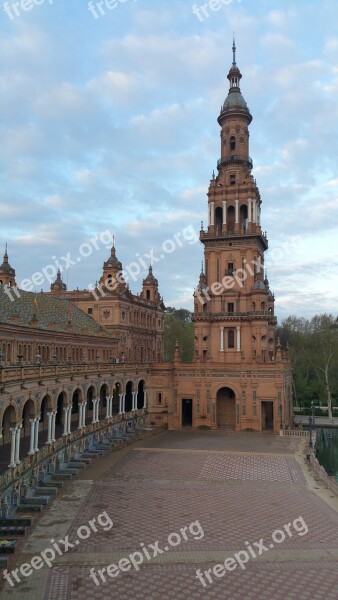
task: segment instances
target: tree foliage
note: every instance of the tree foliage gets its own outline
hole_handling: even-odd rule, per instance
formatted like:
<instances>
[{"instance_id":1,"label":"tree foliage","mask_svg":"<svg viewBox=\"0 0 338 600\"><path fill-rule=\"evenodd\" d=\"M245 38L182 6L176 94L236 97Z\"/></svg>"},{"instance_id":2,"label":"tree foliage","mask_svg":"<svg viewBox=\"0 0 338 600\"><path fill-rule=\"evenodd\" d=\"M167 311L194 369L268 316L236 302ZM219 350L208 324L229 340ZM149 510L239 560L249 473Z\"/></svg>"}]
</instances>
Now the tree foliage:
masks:
<instances>
[{"instance_id":1,"label":"tree foliage","mask_svg":"<svg viewBox=\"0 0 338 600\"><path fill-rule=\"evenodd\" d=\"M185 309L177 309L170 307L168 307L165 312L164 321L164 346L165 360L169 361L173 360L176 338L181 346L181 357L183 362L191 362L193 357L194 339L194 335L193 324L191 320L192 314L191 312Z\"/></svg>"},{"instance_id":2,"label":"tree foliage","mask_svg":"<svg viewBox=\"0 0 338 600\"><path fill-rule=\"evenodd\" d=\"M307 406L312 403L328 405L328 416L332 418L332 405L337 405L338 401L338 319L326 314L316 316L309 320L292 316L283 321L277 332L284 346L288 340L290 348L293 371L295 403L301 406Z\"/></svg>"}]
</instances>

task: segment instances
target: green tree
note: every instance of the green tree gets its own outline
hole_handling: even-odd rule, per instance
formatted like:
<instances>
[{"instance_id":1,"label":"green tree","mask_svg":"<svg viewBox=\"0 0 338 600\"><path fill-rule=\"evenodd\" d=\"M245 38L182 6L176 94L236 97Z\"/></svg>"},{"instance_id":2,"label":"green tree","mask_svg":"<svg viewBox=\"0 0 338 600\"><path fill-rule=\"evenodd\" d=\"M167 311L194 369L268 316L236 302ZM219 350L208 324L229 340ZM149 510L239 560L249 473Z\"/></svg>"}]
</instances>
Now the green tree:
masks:
<instances>
[{"instance_id":1,"label":"green tree","mask_svg":"<svg viewBox=\"0 0 338 600\"><path fill-rule=\"evenodd\" d=\"M193 324L191 320L192 314L191 312L185 309L176 309L172 307L168 307L165 312L164 319L164 346L165 360L172 362L173 358L176 340L178 340L181 348L181 357L183 362L191 362L193 357L194 339L194 333Z\"/></svg>"}]
</instances>

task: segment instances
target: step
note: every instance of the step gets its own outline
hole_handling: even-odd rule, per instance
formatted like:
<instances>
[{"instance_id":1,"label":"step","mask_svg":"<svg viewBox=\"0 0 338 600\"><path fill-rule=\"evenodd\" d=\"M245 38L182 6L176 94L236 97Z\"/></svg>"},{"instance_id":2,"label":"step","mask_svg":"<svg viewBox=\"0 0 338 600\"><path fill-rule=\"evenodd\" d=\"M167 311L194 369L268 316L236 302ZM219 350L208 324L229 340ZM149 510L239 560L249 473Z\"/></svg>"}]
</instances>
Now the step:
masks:
<instances>
[{"instance_id":1,"label":"step","mask_svg":"<svg viewBox=\"0 0 338 600\"><path fill-rule=\"evenodd\" d=\"M46 495L44 496L35 496L35 495L31 497L21 498L20 503L21 505L32 504L36 504L45 505L49 502L50 498L51 497Z\"/></svg>"},{"instance_id":2,"label":"step","mask_svg":"<svg viewBox=\"0 0 338 600\"><path fill-rule=\"evenodd\" d=\"M83 462L72 461L68 463L67 464L67 468L82 469L86 467L86 464Z\"/></svg>"},{"instance_id":3,"label":"step","mask_svg":"<svg viewBox=\"0 0 338 600\"><path fill-rule=\"evenodd\" d=\"M7 567L8 559L10 557L5 556L1 556L0 554L0 568L5 569Z\"/></svg>"},{"instance_id":4,"label":"step","mask_svg":"<svg viewBox=\"0 0 338 600\"><path fill-rule=\"evenodd\" d=\"M42 505L40 504L34 504L30 503L32 504L21 504L17 507L17 511L20 512L41 512L42 508Z\"/></svg>"},{"instance_id":5,"label":"step","mask_svg":"<svg viewBox=\"0 0 338 600\"><path fill-rule=\"evenodd\" d=\"M25 527L13 526L6 527L4 526L0 526L0 538L3 538L7 536L11 537L12 536L20 536L25 535L26 530Z\"/></svg>"},{"instance_id":6,"label":"step","mask_svg":"<svg viewBox=\"0 0 338 600\"><path fill-rule=\"evenodd\" d=\"M54 473L52 477L52 482L53 484L58 481L62 481L60 482L66 481L72 478L73 476L73 474L71 473L59 472L55 473Z\"/></svg>"},{"instance_id":7,"label":"step","mask_svg":"<svg viewBox=\"0 0 338 600\"><path fill-rule=\"evenodd\" d=\"M75 476L77 474L77 470L78 469L65 467L56 472L56 474L62 473L63 474L68 474L72 476Z\"/></svg>"},{"instance_id":8,"label":"step","mask_svg":"<svg viewBox=\"0 0 338 600\"><path fill-rule=\"evenodd\" d=\"M34 489L35 493L37 496L42 495L42 496L46 494L48 496L56 494L58 492L58 488L55 486L51 487L53 486L44 485L46 486L37 487Z\"/></svg>"},{"instance_id":9,"label":"step","mask_svg":"<svg viewBox=\"0 0 338 600\"><path fill-rule=\"evenodd\" d=\"M62 480L53 480L53 477L50 482L52 484L53 488L57 488L59 489L63 487L64 483L64 481Z\"/></svg>"},{"instance_id":10,"label":"step","mask_svg":"<svg viewBox=\"0 0 338 600\"><path fill-rule=\"evenodd\" d=\"M0 539L0 554L11 554L15 552L15 548L17 541L18 540L12 540Z\"/></svg>"},{"instance_id":11,"label":"step","mask_svg":"<svg viewBox=\"0 0 338 600\"><path fill-rule=\"evenodd\" d=\"M0 518L0 526L2 526L6 527L11 526L28 527L32 525L33 521L33 517L22 517L18 516L16 517L4 518Z\"/></svg>"}]
</instances>

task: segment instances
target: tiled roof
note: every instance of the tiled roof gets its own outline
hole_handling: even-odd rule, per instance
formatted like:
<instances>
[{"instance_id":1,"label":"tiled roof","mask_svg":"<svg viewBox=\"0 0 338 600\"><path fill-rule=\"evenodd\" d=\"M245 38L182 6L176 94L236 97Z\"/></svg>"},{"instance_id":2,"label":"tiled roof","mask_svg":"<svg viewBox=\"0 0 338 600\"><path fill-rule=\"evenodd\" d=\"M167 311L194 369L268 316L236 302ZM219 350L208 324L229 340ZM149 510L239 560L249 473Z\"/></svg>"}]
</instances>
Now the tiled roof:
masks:
<instances>
[{"instance_id":1,"label":"tiled roof","mask_svg":"<svg viewBox=\"0 0 338 600\"><path fill-rule=\"evenodd\" d=\"M0 286L0 324L8 324L28 327L50 331L67 332L86 335L114 338L111 333L77 307L71 301L60 299L48 294L27 292L19 289L19 297L17 297L14 291L10 290L13 300L6 294L4 286ZM34 320L38 321L33 325Z\"/></svg>"}]
</instances>

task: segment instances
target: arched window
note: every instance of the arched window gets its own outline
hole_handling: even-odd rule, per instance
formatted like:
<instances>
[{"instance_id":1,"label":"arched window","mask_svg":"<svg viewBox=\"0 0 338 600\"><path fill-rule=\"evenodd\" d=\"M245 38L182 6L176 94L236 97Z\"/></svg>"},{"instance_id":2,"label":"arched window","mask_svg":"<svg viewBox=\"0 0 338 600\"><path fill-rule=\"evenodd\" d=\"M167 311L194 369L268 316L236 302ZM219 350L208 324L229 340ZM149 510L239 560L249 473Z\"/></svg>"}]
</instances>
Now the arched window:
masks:
<instances>
[{"instance_id":1,"label":"arched window","mask_svg":"<svg viewBox=\"0 0 338 600\"><path fill-rule=\"evenodd\" d=\"M229 330L228 333L228 348L234 348L235 346L235 337L234 330Z\"/></svg>"},{"instance_id":2,"label":"arched window","mask_svg":"<svg viewBox=\"0 0 338 600\"><path fill-rule=\"evenodd\" d=\"M231 151L235 151L236 149L236 140L235 136L231 136L230 139L230 149Z\"/></svg>"},{"instance_id":3,"label":"arched window","mask_svg":"<svg viewBox=\"0 0 338 600\"><path fill-rule=\"evenodd\" d=\"M147 290L146 292L146 296L147 300L150 300L150 290Z\"/></svg>"}]
</instances>

